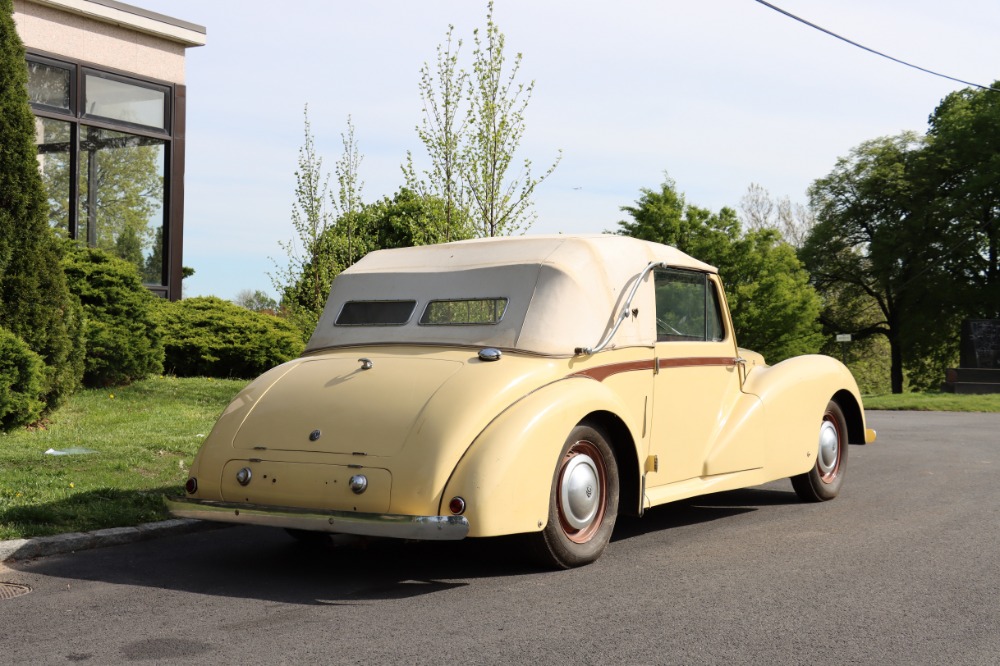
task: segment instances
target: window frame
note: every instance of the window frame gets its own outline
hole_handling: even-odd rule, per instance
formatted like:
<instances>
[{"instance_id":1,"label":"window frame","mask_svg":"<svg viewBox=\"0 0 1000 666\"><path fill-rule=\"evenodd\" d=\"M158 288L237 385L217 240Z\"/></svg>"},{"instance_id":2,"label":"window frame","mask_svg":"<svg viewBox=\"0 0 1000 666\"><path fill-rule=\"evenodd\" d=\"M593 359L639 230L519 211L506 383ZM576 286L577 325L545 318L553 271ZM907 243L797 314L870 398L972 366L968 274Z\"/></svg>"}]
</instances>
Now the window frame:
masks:
<instances>
[{"instance_id":1,"label":"window frame","mask_svg":"<svg viewBox=\"0 0 1000 666\"><path fill-rule=\"evenodd\" d=\"M657 268L653 270L654 311L656 322L656 342L705 342L718 343L727 341L729 331L723 311L722 300L717 283L711 277L709 273L687 269L671 267L667 268ZM702 337L682 334L660 334L659 329L659 317L660 313L657 309L657 301L656 294L659 277L672 274L690 276L697 276L701 278L703 311L702 315L703 325ZM709 337L710 325L710 317L713 313L719 325L719 337ZM710 305L710 301L715 304L713 309ZM691 285L698 281L689 281Z\"/></svg>"},{"instance_id":2,"label":"window frame","mask_svg":"<svg viewBox=\"0 0 1000 666\"><path fill-rule=\"evenodd\" d=\"M80 90L79 119L89 125L93 125L96 120L119 127L141 130L169 138L171 134L171 108L172 94L169 86L161 85L133 77L118 74L88 66L81 65L80 77ZM88 76L116 82L162 93L164 94L163 109L164 128L158 128L154 126L142 124L90 113L86 112L87 82Z\"/></svg>"},{"instance_id":3,"label":"window frame","mask_svg":"<svg viewBox=\"0 0 1000 666\"><path fill-rule=\"evenodd\" d=\"M33 62L57 69L68 71L69 95L68 109L36 102L30 102L33 110L43 110L49 113L56 114L64 119L75 117L75 109L77 108L78 78L75 65L69 62L45 56L28 53L25 62Z\"/></svg>"},{"instance_id":4,"label":"window frame","mask_svg":"<svg viewBox=\"0 0 1000 666\"><path fill-rule=\"evenodd\" d=\"M36 49L27 49L26 54L26 69L30 61L70 71L70 110L32 102L31 108L35 117L66 121L71 124L70 197L72 202L79 202L80 150L81 127L87 126L163 140L165 144L163 177L164 185L162 208L162 276L160 284L143 284L146 288L158 296L175 300L182 296L183 208L186 117L186 85L137 75L91 62L73 59ZM87 74L164 92L164 125L162 129L85 113L85 78ZM70 217L67 227L71 238L77 239L80 229L78 207L75 203L70 206Z\"/></svg>"}]
</instances>

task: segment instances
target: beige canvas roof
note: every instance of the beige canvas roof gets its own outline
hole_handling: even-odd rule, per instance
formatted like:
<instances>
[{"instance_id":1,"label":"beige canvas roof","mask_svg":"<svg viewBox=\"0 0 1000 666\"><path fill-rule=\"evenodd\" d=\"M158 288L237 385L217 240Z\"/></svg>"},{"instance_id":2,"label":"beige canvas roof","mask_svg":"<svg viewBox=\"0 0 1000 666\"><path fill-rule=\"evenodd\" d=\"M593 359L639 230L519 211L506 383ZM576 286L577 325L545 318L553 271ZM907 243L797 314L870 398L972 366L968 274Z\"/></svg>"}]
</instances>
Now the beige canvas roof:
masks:
<instances>
[{"instance_id":1,"label":"beige canvas roof","mask_svg":"<svg viewBox=\"0 0 1000 666\"><path fill-rule=\"evenodd\" d=\"M556 235L494 238L372 252L336 278L323 313L306 351L336 346L370 344L445 344L487 346L551 355L571 355L576 347L594 346L611 328L637 277L650 262L663 262L673 266L715 273L716 269L669 246L613 235L571 236ZM430 326L417 323L428 301L442 299L481 299L508 298L507 310L498 324L463 326ZM347 301L411 300L417 301L413 316L401 326L336 326L335 322ZM623 323L608 348L654 344L655 322L652 290L640 288L631 306L640 312Z\"/></svg>"}]
</instances>

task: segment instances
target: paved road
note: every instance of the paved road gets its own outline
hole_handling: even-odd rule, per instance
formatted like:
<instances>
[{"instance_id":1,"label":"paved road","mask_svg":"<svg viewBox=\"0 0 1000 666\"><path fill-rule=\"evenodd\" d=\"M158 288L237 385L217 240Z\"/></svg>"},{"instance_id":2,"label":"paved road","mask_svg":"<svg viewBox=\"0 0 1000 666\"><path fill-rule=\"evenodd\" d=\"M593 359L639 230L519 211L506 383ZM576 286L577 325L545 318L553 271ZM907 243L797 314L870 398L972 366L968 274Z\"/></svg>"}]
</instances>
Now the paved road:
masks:
<instances>
[{"instance_id":1,"label":"paved road","mask_svg":"<svg viewBox=\"0 0 1000 666\"><path fill-rule=\"evenodd\" d=\"M323 550L305 548L278 531L256 528L230 528L36 560L0 569L0 581L31 586L30 594L0 600L0 663L145 662L260 664L338 663L713 664L996 664L1000 647L1000 415L873 413L869 423L880 431L876 445L850 448L848 476L840 499L816 506L798 503L787 481L658 508L642 519L621 522L609 549L597 564L569 572L538 572L519 562L517 550L492 541L427 544L351 541Z\"/></svg>"}]
</instances>

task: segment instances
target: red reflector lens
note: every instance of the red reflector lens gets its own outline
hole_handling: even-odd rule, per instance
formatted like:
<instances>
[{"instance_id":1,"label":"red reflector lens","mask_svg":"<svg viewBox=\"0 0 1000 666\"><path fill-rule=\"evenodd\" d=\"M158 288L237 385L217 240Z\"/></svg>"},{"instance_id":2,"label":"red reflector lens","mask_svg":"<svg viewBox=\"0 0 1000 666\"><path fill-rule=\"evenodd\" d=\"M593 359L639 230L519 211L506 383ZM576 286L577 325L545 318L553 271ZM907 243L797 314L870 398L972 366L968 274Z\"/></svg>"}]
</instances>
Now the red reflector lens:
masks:
<instances>
[{"instance_id":1,"label":"red reflector lens","mask_svg":"<svg viewBox=\"0 0 1000 666\"><path fill-rule=\"evenodd\" d=\"M464 499L460 497L456 497L451 500L449 504L449 508L453 514L457 515L461 515L466 510L466 504Z\"/></svg>"},{"instance_id":2,"label":"red reflector lens","mask_svg":"<svg viewBox=\"0 0 1000 666\"><path fill-rule=\"evenodd\" d=\"M185 485L185 489L188 494L192 494L196 493L198 485L197 483L197 479L191 476L187 481Z\"/></svg>"}]
</instances>

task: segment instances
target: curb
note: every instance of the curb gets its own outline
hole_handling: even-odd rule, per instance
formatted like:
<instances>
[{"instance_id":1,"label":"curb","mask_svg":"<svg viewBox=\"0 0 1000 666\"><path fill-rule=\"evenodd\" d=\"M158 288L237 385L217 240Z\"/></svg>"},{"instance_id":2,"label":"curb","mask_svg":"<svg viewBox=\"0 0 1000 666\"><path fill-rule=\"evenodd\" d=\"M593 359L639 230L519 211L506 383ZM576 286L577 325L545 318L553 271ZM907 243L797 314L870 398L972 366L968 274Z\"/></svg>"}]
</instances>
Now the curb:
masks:
<instances>
[{"instance_id":1,"label":"curb","mask_svg":"<svg viewBox=\"0 0 1000 666\"><path fill-rule=\"evenodd\" d=\"M90 532L80 532L51 536L0 541L0 563L25 560L72 552L125 544L161 537L223 527L224 525L189 519L174 519L152 523L147 523L132 527L109 528Z\"/></svg>"}]
</instances>

